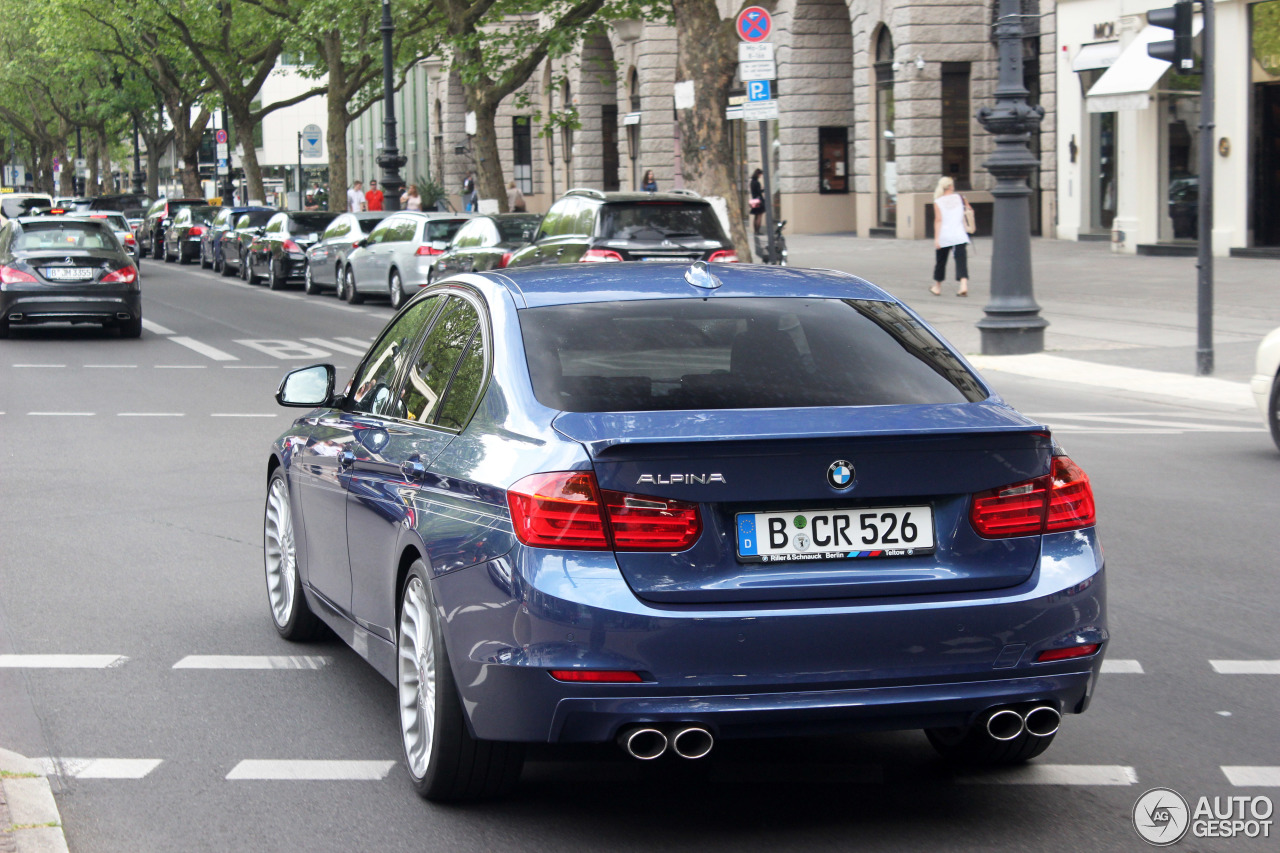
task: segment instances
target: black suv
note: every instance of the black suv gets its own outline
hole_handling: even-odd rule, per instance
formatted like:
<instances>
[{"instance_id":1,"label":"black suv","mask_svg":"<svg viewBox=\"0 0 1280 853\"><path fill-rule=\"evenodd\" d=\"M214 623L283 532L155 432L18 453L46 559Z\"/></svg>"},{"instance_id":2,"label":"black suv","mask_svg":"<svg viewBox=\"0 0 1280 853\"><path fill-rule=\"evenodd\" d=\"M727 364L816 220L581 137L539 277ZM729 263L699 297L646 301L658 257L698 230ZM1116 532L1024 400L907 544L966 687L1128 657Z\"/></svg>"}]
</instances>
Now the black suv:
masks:
<instances>
[{"instance_id":1,"label":"black suv","mask_svg":"<svg viewBox=\"0 0 1280 853\"><path fill-rule=\"evenodd\" d=\"M554 204L543 219L535 241L516 252L506 266L514 267L577 262L642 261L688 261L737 262L737 255L710 202L690 191L663 193L607 192L590 189L572 189Z\"/></svg>"}]
</instances>

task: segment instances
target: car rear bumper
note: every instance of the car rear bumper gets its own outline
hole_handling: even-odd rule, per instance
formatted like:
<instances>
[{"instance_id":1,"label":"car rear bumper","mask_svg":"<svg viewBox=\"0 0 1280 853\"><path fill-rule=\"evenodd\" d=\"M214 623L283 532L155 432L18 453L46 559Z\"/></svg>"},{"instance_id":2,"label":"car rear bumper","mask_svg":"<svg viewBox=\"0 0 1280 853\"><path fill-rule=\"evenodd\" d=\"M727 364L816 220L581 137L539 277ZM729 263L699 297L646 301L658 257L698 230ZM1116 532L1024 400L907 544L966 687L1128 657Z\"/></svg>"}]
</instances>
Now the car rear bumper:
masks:
<instances>
[{"instance_id":1,"label":"car rear bumper","mask_svg":"<svg viewBox=\"0 0 1280 853\"><path fill-rule=\"evenodd\" d=\"M1250 379L1251 390L1257 407L1265 418L1269 416L1270 399L1274 377L1269 375L1256 374Z\"/></svg>"},{"instance_id":2,"label":"car rear bumper","mask_svg":"<svg viewBox=\"0 0 1280 853\"><path fill-rule=\"evenodd\" d=\"M97 292L90 294L49 294L12 292L0 294L0 314L12 325L57 322L103 322L135 319L141 316L141 300L139 290Z\"/></svg>"},{"instance_id":3,"label":"car rear bumper","mask_svg":"<svg viewBox=\"0 0 1280 853\"><path fill-rule=\"evenodd\" d=\"M457 683L477 737L500 740L565 742L609 740L621 726L638 722L699 722L721 737L773 736L821 732L959 726L997 705L1045 702L1065 713L1081 713L1088 705L1103 655L1046 665L1033 662L1041 649L1107 641L1104 568L1093 530L1044 536L1040 565L1027 581L1012 588L975 593L723 606L653 606L635 598L606 553L599 556L518 548L506 558L441 575L434 585L442 613L450 614L445 634ZM566 684L549 676L552 669L600 669L639 672L644 684Z\"/></svg>"}]
</instances>

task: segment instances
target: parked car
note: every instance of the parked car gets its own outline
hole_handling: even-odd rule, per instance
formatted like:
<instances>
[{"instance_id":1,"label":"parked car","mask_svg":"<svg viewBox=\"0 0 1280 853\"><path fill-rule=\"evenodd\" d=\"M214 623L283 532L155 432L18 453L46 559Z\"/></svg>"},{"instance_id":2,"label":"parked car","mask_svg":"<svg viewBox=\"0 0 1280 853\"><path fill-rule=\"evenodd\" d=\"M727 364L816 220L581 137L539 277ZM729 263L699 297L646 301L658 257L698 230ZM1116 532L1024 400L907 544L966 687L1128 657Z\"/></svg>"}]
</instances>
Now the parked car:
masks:
<instances>
[{"instance_id":1,"label":"parked car","mask_svg":"<svg viewBox=\"0 0 1280 853\"><path fill-rule=\"evenodd\" d=\"M21 217L8 220L0 229L0 331L0 337L7 337L12 326L46 323L96 323L119 329L123 337L138 338L142 331L142 318L138 271L133 257L125 250L106 220L63 216Z\"/></svg>"},{"instance_id":2,"label":"parked car","mask_svg":"<svg viewBox=\"0 0 1280 853\"><path fill-rule=\"evenodd\" d=\"M53 208L53 201L51 195L40 193L11 193L0 195L0 226L10 219L30 215L39 211Z\"/></svg>"},{"instance_id":3,"label":"parked car","mask_svg":"<svg viewBox=\"0 0 1280 853\"><path fill-rule=\"evenodd\" d=\"M308 212L284 211L275 214L250 245L246 257L244 279L256 284L260 277L259 268L264 268L269 287L274 290L282 289L290 279L303 279L306 272L306 250L316 242L338 214L330 212Z\"/></svg>"},{"instance_id":4,"label":"parked car","mask_svg":"<svg viewBox=\"0 0 1280 853\"><path fill-rule=\"evenodd\" d=\"M201 268L210 268L219 273L223 272L224 258L223 238L233 230L236 222L241 214L255 211L275 214L275 209L262 207L234 207L224 206L217 209L201 237L199 260Z\"/></svg>"},{"instance_id":5,"label":"parked car","mask_svg":"<svg viewBox=\"0 0 1280 853\"><path fill-rule=\"evenodd\" d=\"M223 264L220 272L224 277L238 274L245 279L248 268L245 259L253 240L258 236L277 211L269 208L257 208L237 216L235 223L235 227L224 233L222 240L222 250Z\"/></svg>"},{"instance_id":6,"label":"parked car","mask_svg":"<svg viewBox=\"0 0 1280 853\"><path fill-rule=\"evenodd\" d=\"M91 212L86 215L90 218L105 221L125 249L133 258L136 266L140 263L141 254L133 230L124 213L117 211L104 210Z\"/></svg>"},{"instance_id":7,"label":"parked car","mask_svg":"<svg viewBox=\"0 0 1280 853\"><path fill-rule=\"evenodd\" d=\"M426 285L436 257L443 254L449 242L465 222L473 217L469 214L405 211L396 214L379 223L350 255L343 275L338 284L340 297L356 305L369 296L388 296L393 307L398 309L409 295Z\"/></svg>"},{"instance_id":8,"label":"parked car","mask_svg":"<svg viewBox=\"0 0 1280 853\"><path fill-rule=\"evenodd\" d=\"M279 385L277 402L309 410L264 453L266 590L271 618L282 637L303 641L327 624L397 688L401 743L411 783L426 798L452 800L501 793L519 777L522 744L617 743L634 758L706 756L719 738L924 728L934 749L956 763L1013 764L1044 752L1065 716L1087 710L1108 640L1104 565L1089 478L1055 443L1048 427L1008 406L955 351L891 294L844 272L697 263L559 267L457 275L420 292L393 318L340 391L332 364L295 369Z\"/></svg>"},{"instance_id":9,"label":"parked car","mask_svg":"<svg viewBox=\"0 0 1280 853\"><path fill-rule=\"evenodd\" d=\"M513 267L579 262L702 260L713 262L738 262L737 255L710 203L695 194L686 191L665 193L604 192L588 189L574 189L567 193L546 213L534 242L515 252L507 266Z\"/></svg>"},{"instance_id":10,"label":"parked car","mask_svg":"<svg viewBox=\"0 0 1280 853\"><path fill-rule=\"evenodd\" d=\"M1251 389L1255 400L1268 426L1274 443L1280 450L1280 327L1266 335L1257 349L1255 359L1255 373L1251 380Z\"/></svg>"},{"instance_id":11,"label":"parked car","mask_svg":"<svg viewBox=\"0 0 1280 853\"><path fill-rule=\"evenodd\" d=\"M144 193L120 193L79 199L75 201L77 211L82 212L101 210L125 212L139 208L146 209L152 205L153 199Z\"/></svg>"},{"instance_id":12,"label":"parked car","mask_svg":"<svg viewBox=\"0 0 1280 853\"><path fill-rule=\"evenodd\" d=\"M202 198L184 198L172 199L162 198L150 206L139 235L142 251L157 260L164 258L164 235L177 211L187 207L207 206L207 201Z\"/></svg>"},{"instance_id":13,"label":"parked car","mask_svg":"<svg viewBox=\"0 0 1280 853\"><path fill-rule=\"evenodd\" d=\"M307 263L304 282L307 294L315 294L331 289L335 291L350 254L376 225L392 213L384 211L345 213L338 215L325 231L320 240L307 250Z\"/></svg>"},{"instance_id":14,"label":"parked car","mask_svg":"<svg viewBox=\"0 0 1280 853\"><path fill-rule=\"evenodd\" d=\"M218 210L216 206L203 205L183 208L177 211L165 232L164 243L164 260L168 262L175 260L181 264L186 264L199 256L204 233Z\"/></svg>"},{"instance_id":15,"label":"parked car","mask_svg":"<svg viewBox=\"0 0 1280 853\"><path fill-rule=\"evenodd\" d=\"M429 272L428 281L457 272L484 271L505 268L517 250L535 239L541 219L539 214L510 213L479 216L463 225L454 236L445 252L439 256Z\"/></svg>"}]
</instances>

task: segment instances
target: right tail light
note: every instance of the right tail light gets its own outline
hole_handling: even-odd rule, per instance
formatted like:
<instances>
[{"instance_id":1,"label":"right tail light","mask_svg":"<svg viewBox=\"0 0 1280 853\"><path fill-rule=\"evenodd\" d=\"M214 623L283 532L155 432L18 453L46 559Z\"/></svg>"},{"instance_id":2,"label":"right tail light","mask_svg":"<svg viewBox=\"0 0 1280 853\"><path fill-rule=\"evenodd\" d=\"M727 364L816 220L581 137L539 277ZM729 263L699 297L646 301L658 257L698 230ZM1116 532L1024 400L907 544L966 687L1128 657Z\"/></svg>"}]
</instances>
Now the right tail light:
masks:
<instances>
[{"instance_id":1,"label":"right tail light","mask_svg":"<svg viewBox=\"0 0 1280 853\"><path fill-rule=\"evenodd\" d=\"M1095 502L1088 476L1080 467L1066 456L1054 456L1050 475L974 494L970 514L971 526L984 538L1006 538L1072 530L1096 525Z\"/></svg>"}]
</instances>

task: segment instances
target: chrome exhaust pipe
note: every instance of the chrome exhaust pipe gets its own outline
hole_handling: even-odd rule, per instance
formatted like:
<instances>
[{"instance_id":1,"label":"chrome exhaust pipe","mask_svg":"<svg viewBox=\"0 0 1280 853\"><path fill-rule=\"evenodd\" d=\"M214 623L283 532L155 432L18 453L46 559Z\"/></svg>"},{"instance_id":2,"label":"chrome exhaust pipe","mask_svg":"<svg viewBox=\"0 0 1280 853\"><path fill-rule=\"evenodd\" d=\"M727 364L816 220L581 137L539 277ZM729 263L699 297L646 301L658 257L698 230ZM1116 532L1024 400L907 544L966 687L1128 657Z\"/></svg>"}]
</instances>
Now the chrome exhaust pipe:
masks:
<instances>
[{"instance_id":1,"label":"chrome exhaust pipe","mask_svg":"<svg viewBox=\"0 0 1280 853\"><path fill-rule=\"evenodd\" d=\"M1029 734L1039 737L1047 737L1053 735L1059 728L1061 716L1058 710L1050 706L1037 706L1028 711L1025 717L1024 725Z\"/></svg>"},{"instance_id":2,"label":"chrome exhaust pipe","mask_svg":"<svg viewBox=\"0 0 1280 853\"><path fill-rule=\"evenodd\" d=\"M676 730L671 737L671 747L676 754L685 759L698 759L704 757L710 753L714 744L714 738L708 730L700 726L688 726Z\"/></svg>"},{"instance_id":3,"label":"chrome exhaust pipe","mask_svg":"<svg viewBox=\"0 0 1280 853\"><path fill-rule=\"evenodd\" d=\"M644 726L635 726L621 730L618 736L618 743L630 756L639 760L652 760L661 756L668 748L668 738L663 732L655 728Z\"/></svg>"},{"instance_id":4,"label":"chrome exhaust pipe","mask_svg":"<svg viewBox=\"0 0 1280 853\"><path fill-rule=\"evenodd\" d=\"M1024 729L1024 720L1021 714L1008 708L995 710L986 718L986 729L990 737L998 741L1009 741L1018 737Z\"/></svg>"}]
</instances>

